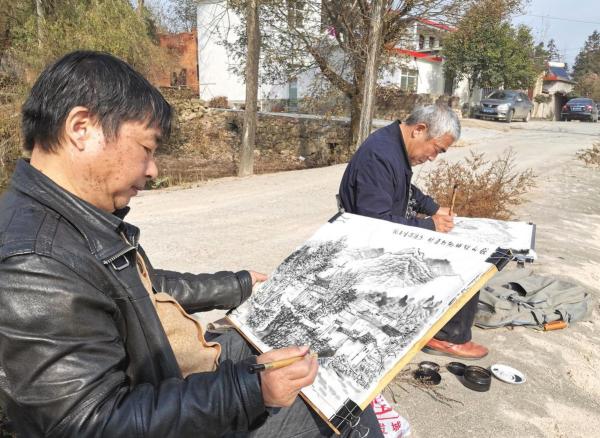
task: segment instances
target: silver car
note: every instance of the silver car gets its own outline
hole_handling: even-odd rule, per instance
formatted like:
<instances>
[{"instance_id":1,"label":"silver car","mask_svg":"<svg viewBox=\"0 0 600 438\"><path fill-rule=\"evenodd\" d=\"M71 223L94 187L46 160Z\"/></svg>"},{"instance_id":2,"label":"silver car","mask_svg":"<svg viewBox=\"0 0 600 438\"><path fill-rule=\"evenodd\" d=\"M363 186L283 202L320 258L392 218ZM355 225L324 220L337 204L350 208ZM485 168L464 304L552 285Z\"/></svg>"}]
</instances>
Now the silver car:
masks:
<instances>
[{"instance_id":1,"label":"silver car","mask_svg":"<svg viewBox=\"0 0 600 438\"><path fill-rule=\"evenodd\" d=\"M518 91L508 90L496 90L490 94L487 98L481 100L480 104L476 107L474 116L477 118L500 120L505 120L508 124L515 119L520 119L526 122L530 121L533 104L529 99L526 94Z\"/></svg>"}]
</instances>

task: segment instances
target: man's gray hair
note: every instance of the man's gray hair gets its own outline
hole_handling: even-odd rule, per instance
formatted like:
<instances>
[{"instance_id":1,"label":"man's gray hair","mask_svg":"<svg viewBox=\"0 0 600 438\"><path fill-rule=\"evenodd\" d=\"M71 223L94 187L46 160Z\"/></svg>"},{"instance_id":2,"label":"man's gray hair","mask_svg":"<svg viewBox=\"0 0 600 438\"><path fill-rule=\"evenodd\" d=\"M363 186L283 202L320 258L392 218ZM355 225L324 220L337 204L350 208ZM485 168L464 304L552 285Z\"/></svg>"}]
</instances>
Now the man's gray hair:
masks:
<instances>
[{"instance_id":1,"label":"man's gray hair","mask_svg":"<svg viewBox=\"0 0 600 438\"><path fill-rule=\"evenodd\" d=\"M461 132L460 122L457 115L449 106L440 104L432 104L434 105L423 106L416 108L405 121L405 125L415 125L419 123L424 123L427 127L430 138L436 138L446 134L450 134L456 142L459 139Z\"/></svg>"}]
</instances>

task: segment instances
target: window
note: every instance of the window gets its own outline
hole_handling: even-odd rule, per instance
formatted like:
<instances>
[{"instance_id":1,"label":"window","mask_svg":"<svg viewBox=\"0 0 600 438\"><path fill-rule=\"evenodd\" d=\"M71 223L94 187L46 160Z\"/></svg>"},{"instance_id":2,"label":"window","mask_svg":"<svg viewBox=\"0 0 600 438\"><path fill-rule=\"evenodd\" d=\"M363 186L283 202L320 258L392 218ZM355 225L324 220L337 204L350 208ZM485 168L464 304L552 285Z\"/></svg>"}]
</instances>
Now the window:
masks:
<instances>
[{"instance_id":1,"label":"window","mask_svg":"<svg viewBox=\"0 0 600 438\"><path fill-rule=\"evenodd\" d=\"M425 37L423 35L419 35L419 41L418 46L419 50L420 50L424 49L425 41Z\"/></svg>"},{"instance_id":2,"label":"window","mask_svg":"<svg viewBox=\"0 0 600 438\"><path fill-rule=\"evenodd\" d=\"M402 68L400 71L400 88L408 92L416 92L417 87L417 83L418 71L413 69Z\"/></svg>"},{"instance_id":3,"label":"window","mask_svg":"<svg viewBox=\"0 0 600 438\"><path fill-rule=\"evenodd\" d=\"M435 37L431 36L429 38L429 48L432 49L434 48L435 42Z\"/></svg>"}]
</instances>

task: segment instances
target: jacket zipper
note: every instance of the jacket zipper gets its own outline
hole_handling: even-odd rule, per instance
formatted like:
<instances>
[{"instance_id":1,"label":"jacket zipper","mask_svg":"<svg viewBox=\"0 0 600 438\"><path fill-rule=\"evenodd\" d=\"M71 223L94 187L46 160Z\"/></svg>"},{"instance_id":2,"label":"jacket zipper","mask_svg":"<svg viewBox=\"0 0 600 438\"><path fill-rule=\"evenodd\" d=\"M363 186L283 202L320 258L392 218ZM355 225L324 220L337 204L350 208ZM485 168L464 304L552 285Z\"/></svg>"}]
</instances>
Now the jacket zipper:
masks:
<instances>
[{"instance_id":1,"label":"jacket zipper","mask_svg":"<svg viewBox=\"0 0 600 438\"><path fill-rule=\"evenodd\" d=\"M128 246L113 256L104 260L103 259L103 264L107 265L113 262L124 255L131 251L131 250L135 250L135 247L131 246Z\"/></svg>"}]
</instances>

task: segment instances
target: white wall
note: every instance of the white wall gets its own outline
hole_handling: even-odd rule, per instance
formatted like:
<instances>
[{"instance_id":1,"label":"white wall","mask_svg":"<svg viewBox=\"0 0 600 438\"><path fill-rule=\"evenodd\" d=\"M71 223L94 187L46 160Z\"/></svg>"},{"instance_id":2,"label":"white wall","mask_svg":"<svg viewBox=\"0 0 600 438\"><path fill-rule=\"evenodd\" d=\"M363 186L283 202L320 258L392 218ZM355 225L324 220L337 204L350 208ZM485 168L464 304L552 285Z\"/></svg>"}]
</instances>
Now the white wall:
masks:
<instances>
[{"instance_id":1,"label":"white wall","mask_svg":"<svg viewBox=\"0 0 600 438\"><path fill-rule=\"evenodd\" d=\"M444 75L442 63L425 61L418 59L416 61L416 65L418 72L417 93L422 94L428 94L441 95L444 91Z\"/></svg>"},{"instance_id":2,"label":"white wall","mask_svg":"<svg viewBox=\"0 0 600 438\"><path fill-rule=\"evenodd\" d=\"M199 75L199 95L201 99L208 100L217 96L226 96L231 101L245 101L245 85L242 79L229 71L229 66L235 63L235 59L231 59L223 46L218 44L226 28L240 23L239 18L234 14L226 13L226 0L201 0L197 8L198 28L198 53ZM233 40L233 34L230 34L228 40Z\"/></svg>"}]
</instances>

